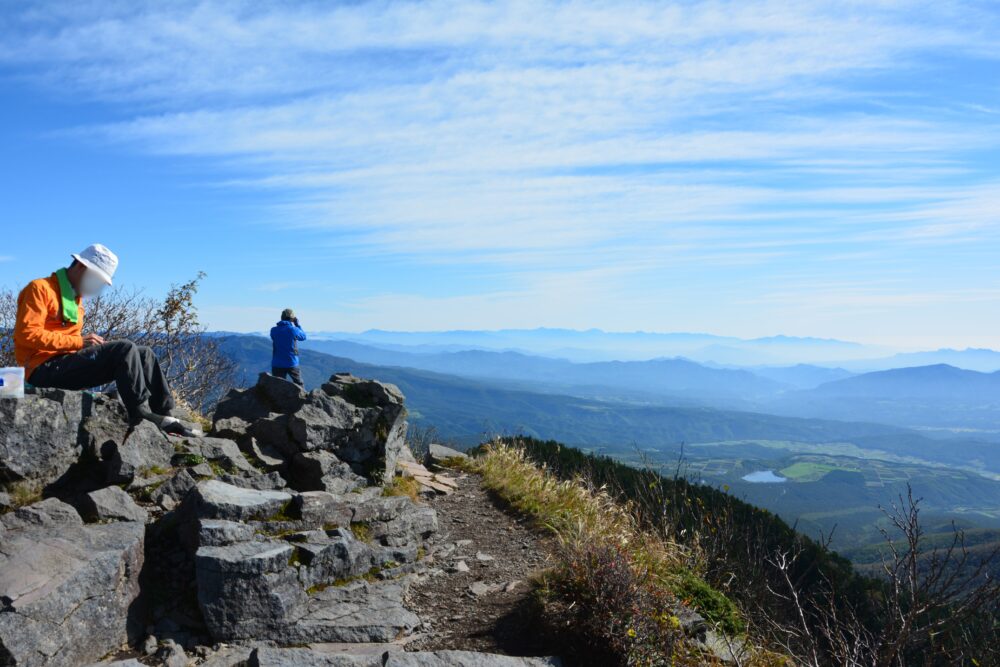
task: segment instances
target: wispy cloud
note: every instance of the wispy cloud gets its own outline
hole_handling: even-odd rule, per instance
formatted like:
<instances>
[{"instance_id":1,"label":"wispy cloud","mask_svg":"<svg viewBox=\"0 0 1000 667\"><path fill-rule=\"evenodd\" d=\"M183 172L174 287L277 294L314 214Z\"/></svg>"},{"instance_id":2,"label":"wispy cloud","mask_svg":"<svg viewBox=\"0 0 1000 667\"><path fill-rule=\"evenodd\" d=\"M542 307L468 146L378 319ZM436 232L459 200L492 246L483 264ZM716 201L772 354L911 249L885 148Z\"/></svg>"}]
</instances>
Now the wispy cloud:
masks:
<instances>
[{"instance_id":1,"label":"wispy cloud","mask_svg":"<svg viewBox=\"0 0 1000 667\"><path fill-rule=\"evenodd\" d=\"M564 2L410 2L261 4L245 2L185 2L151 5L97 2L55 2L8 12L0 20L0 65L9 77L113 106L118 120L64 129L70 140L114 144L150 154L208 161L216 170L215 188L271 192L273 205L256 222L330 233L330 241L362 258L392 256L440 266L461 265L494 281L481 298L545 301L557 274L579 278L612 269L618 290L638 290L682 267L757 267L773 279L796 260L803 275L832 270L839 261L859 271L925 261L921 248L1000 243L1000 178L994 156L1000 144L1000 103L973 80L949 81L948 62L1000 65L1000 13L988 2L632 2L620 5L572 0ZM414 295L366 295L365 307L394 308ZM469 295L425 297L461 308ZM256 289L275 293L299 285L275 282ZM609 300L623 296L602 288Z\"/></svg>"}]
</instances>

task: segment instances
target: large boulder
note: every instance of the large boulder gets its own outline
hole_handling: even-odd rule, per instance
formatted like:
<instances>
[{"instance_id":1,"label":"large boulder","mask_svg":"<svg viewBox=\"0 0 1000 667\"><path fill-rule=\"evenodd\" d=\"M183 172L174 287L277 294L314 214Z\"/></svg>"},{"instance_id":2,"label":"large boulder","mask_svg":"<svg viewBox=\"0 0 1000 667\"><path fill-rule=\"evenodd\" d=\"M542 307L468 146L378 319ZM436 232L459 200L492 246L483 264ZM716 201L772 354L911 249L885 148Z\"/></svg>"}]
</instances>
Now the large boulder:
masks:
<instances>
[{"instance_id":1,"label":"large boulder","mask_svg":"<svg viewBox=\"0 0 1000 667\"><path fill-rule=\"evenodd\" d=\"M420 623L401 603L405 583L379 582L370 586L358 578L390 573L404 574L416 565L423 542L437 528L435 512L404 497L384 498L365 493L340 495L319 491L303 493L247 490L215 480L201 481L186 497L181 516L191 526L185 539L193 551L198 603L209 633L215 641L252 640L286 643L357 641L389 641Z\"/></svg>"},{"instance_id":2,"label":"large boulder","mask_svg":"<svg viewBox=\"0 0 1000 667\"><path fill-rule=\"evenodd\" d=\"M308 393L289 382L262 373L255 386L245 390L233 390L219 403L214 414L216 433L254 438L260 447L279 453L286 462L298 467L290 476L311 480L303 483L302 490L325 490L339 492L343 490L315 480L316 474L305 469L313 462L320 461L319 477L344 477L339 475L329 476L327 471L338 463L346 464L353 472L377 483L393 477L397 461L405 449L406 421L403 395L395 385L357 378L349 374L335 374L320 388ZM327 453L327 458L315 458L317 452ZM312 459L301 459L301 455L313 455Z\"/></svg>"},{"instance_id":3,"label":"large boulder","mask_svg":"<svg viewBox=\"0 0 1000 667\"><path fill-rule=\"evenodd\" d=\"M136 521L145 524L149 518L148 512L136 504L130 495L119 487L115 486L110 486L85 494L78 499L74 503L81 516L88 521L93 522L124 521Z\"/></svg>"},{"instance_id":4,"label":"large boulder","mask_svg":"<svg viewBox=\"0 0 1000 667\"><path fill-rule=\"evenodd\" d=\"M338 494L347 493L365 485L365 479L354 472L352 468L328 451L312 451L297 454L292 458L288 476L292 486L299 491L325 491Z\"/></svg>"},{"instance_id":5,"label":"large boulder","mask_svg":"<svg viewBox=\"0 0 1000 667\"><path fill-rule=\"evenodd\" d=\"M98 660L120 647L129 637L130 611L139 593L139 573L142 566L145 527L140 521L85 525L73 507L54 499L48 499L0 517L0 602L0 664L33 667L75 666Z\"/></svg>"},{"instance_id":6,"label":"large boulder","mask_svg":"<svg viewBox=\"0 0 1000 667\"><path fill-rule=\"evenodd\" d=\"M81 393L58 390L35 390L21 399L0 399L0 483L26 481L47 484L55 481L65 474L79 458L82 450L79 434L79 429L84 410L84 398Z\"/></svg>"}]
</instances>

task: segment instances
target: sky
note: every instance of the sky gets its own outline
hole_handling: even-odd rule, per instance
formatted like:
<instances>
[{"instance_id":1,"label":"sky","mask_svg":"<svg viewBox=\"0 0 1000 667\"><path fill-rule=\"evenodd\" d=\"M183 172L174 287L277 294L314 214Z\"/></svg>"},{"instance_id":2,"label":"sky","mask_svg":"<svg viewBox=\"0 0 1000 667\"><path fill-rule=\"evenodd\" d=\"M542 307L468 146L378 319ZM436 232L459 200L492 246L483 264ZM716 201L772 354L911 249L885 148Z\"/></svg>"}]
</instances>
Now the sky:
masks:
<instances>
[{"instance_id":1,"label":"sky","mask_svg":"<svg viewBox=\"0 0 1000 667\"><path fill-rule=\"evenodd\" d=\"M562 327L616 331L698 331L746 337L780 334L831 337L910 349L1000 345L1000 2L574 2L116 2L6 2L0 15L0 286L15 288L64 264L67 255L94 241L110 246L122 259L117 281L156 295L204 270L198 302L204 321L215 330L266 330L284 307L295 307L307 329L350 331Z\"/></svg>"}]
</instances>

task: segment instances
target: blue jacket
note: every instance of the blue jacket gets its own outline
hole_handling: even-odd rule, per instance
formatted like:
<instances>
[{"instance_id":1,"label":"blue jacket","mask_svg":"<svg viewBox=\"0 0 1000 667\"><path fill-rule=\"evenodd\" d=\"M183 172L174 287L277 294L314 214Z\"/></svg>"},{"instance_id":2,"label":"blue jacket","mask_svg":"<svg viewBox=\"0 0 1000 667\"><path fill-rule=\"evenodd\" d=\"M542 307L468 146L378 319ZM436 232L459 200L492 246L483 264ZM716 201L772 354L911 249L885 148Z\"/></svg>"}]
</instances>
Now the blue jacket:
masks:
<instances>
[{"instance_id":1,"label":"blue jacket","mask_svg":"<svg viewBox=\"0 0 1000 667\"><path fill-rule=\"evenodd\" d=\"M306 333L292 322L283 320L277 323L270 331L272 342L272 368L293 368L299 366L298 341L306 341Z\"/></svg>"}]
</instances>

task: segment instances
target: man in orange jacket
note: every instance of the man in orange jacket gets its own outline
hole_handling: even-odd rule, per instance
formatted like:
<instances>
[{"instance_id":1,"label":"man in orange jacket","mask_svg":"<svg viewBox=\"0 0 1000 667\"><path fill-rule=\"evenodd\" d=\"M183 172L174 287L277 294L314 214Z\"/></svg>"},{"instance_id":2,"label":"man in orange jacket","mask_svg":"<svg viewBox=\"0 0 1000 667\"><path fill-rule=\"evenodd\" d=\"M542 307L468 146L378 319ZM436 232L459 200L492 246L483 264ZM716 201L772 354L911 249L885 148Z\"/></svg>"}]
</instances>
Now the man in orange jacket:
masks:
<instances>
[{"instance_id":1,"label":"man in orange jacket","mask_svg":"<svg viewBox=\"0 0 1000 667\"><path fill-rule=\"evenodd\" d=\"M84 312L82 297L97 296L105 285L110 285L118 264L118 257L103 245L95 244L72 256L73 262L69 267L60 269L47 278L35 279L19 293L14 335L15 357L18 364L24 366L26 379L35 386L79 390L115 382L129 415L131 426L148 419L168 433L195 435L194 431L171 415L174 403L169 387L152 349L125 340L107 342L95 333L83 334Z\"/></svg>"}]
</instances>

